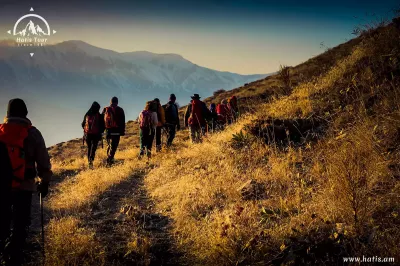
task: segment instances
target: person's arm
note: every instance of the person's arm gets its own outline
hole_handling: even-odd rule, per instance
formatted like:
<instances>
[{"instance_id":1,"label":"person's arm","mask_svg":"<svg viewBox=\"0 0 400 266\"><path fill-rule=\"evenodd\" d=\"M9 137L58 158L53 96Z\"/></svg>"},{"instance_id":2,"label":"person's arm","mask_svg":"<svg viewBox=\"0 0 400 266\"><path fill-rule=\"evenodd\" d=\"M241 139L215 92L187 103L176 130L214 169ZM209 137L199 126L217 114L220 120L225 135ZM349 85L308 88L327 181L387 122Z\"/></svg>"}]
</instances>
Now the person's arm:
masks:
<instances>
[{"instance_id":1,"label":"person's arm","mask_svg":"<svg viewBox=\"0 0 400 266\"><path fill-rule=\"evenodd\" d=\"M160 120L162 126L163 125L166 123L165 113L164 109L160 104L159 107L160 118L161 122Z\"/></svg>"},{"instance_id":2,"label":"person's arm","mask_svg":"<svg viewBox=\"0 0 400 266\"><path fill-rule=\"evenodd\" d=\"M32 132L33 137L35 140L35 150L34 154L38 175L41 179L41 182L44 183L48 184L51 180L52 175L50 159L45 143L44 139L40 131L35 128Z\"/></svg>"},{"instance_id":3,"label":"person's arm","mask_svg":"<svg viewBox=\"0 0 400 266\"><path fill-rule=\"evenodd\" d=\"M207 107L205 103L203 101L203 112L205 120L208 120L206 121L210 120L211 116L211 112L210 111Z\"/></svg>"},{"instance_id":4,"label":"person's arm","mask_svg":"<svg viewBox=\"0 0 400 266\"><path fill-rule=\"evenodd\" d=\"M152 124L153 128L156 128L158 124L158 117L156 112L152 112Z\"/></svg>"},{"instance_id":5,"label":"person's arm","mask_svg":"<svg viewBox=\"0 0 400 266\"><path fill-rule=\"evenodd\" d=\"M190 117L191 111L191 106L193 105L189 104L186 110L184 120L184 124L186 128L188 125L188 118Z\"/></svg>"},{"instance_id":6,"label":"person's arm","mask_svg":"<svg viewBox=\"0 0 400 266\"><path fill-rule=\"evenodd\" d=\"M179 132L180 128L180 123L179 112L178 108L176 104L174 104L176 113L177 123L177 129Z\"/></svg>"},{"instance_id":7,"label":"person's arm","mask_svg":"<svg viewBox=\"0 0 400 266\"><path fill-rule=\"evenodd\" d=\"M82 124L81 125L83 129L84 129L86 122L86 118L87 114L85 114L83 120Z\"/></svg>"},{"instance_id":8,"label":"person's arm","mask_svg":"<svg viewBox=\"0 0 400 266\"><path fill-rule=\"evenodd\" d=\"M120 110L121 111L120 118L121 116L120 124L121 122L120 127L120 135L123 136L125 135L125 114L123 109L121 107Z\"/></svg>"}]
</instances>

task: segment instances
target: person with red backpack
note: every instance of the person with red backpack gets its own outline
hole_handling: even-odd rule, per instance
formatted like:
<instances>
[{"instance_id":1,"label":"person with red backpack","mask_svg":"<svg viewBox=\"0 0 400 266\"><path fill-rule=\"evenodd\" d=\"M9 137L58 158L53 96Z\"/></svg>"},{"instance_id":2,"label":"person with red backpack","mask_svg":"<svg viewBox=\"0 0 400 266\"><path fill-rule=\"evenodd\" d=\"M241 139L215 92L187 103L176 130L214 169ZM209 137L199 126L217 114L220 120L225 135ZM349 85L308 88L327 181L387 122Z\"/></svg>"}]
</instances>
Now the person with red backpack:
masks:
<instances>
[{"instance_id":1,"label":"person with red backpack","mask_svg":"<svg viewBox=\"0 0 400 266\"><path fill-rule=\"evenodd\" d=\"M151 154L152 145L154 138L158 121L157 113L158 105L154 105L154 102L150 101L146 103L144 110L139 114L140 137L140 147L139 160L143 157L145 153L150 160Z\"/></svg>"},{"instance_id":2,"label":"person with red backpack","mask_svg":"<svg viewBox=\"0 0 400 266\"><path fill-rule=\"evenodd\" d=\"M125 114L123 109L118 106L118 97L112 97L110 106L104 108L102 114L104 117L106 136L108 146L107 151L107 165L111 166L114 161L114 157L118 147L120 141L120 137L125 135Z\"/></svg>"},{"instance_id":3,"label":"person with red backpack","mask_svg":"<svg viewBox=\"0 0 400 266\"><path fill-rule=\"evenodd\" d=\"M220 128L223 129L227 123L228 125L231 115L230 117L230 112L227 104L227 100L225 99L223 100L222 100L220 104L218 104L216 109L218 116L218 123Z\"/></svg>"},{"instance_id":4,"label":"person with red backpack","mask_svg":"<svg viewBox=\"0 0 400 266\"><path fill-rule=\"evenodd\" d=\"M27 117L28 111L24 101L20 99L13 99L9 101L7 113L4 123L0 125L0 211L1 215L0 222L0 251L3 261L8 265L21 265L23 258L23 252L31 220L31 213L32 193L36 191L40 193L42 198L48 194L49 184L52 174L49 155L43 138L40 132L37 128L33 127L31 122ZM10 237L10 227L11 223L13 227L12 233Z\"/></svg>"},{"instance_id":5,"label":"person with red backpack","mask_svg":"<svg viewBox=\"0 0 400 266\"><path fill-rule=\"evenodd\" d=\"M89 110L85 115L82 123L82 127L84 130L84 139L86 142L88 148L87 155L89 167L91 170L93 167L93 162L95 158L95 154L98 146L99 141L102 140L102 135L105 129L105 123L103 115L99 113L100 109L100 105L96 102L94 102Z\"/></svg>"},{"instance_id":6,"label":"person with red backpack","mask_svg":"<svg viewBox=\"0 0 400 266\"><path fill-rule=\"evenodd\" d=\"M210 117L210 112L204 102L200 101L201 96L200 98L199 94L195 94L191 97L192 99L186 110L185 115L185 126L189 126L190 134L192 143L196 143L201 142L203 132L207 124L206 120Z\"/></svg>"}]
</instances>

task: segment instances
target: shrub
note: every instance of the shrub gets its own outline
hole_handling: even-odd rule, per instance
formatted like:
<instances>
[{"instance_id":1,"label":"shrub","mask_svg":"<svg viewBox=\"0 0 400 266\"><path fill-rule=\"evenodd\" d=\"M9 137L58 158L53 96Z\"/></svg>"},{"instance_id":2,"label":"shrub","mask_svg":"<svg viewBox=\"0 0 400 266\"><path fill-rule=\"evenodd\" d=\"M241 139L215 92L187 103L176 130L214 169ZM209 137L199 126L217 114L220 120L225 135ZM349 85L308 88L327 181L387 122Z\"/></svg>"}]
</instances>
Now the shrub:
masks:
<instances>
[{"instance_id":1,"label":"shrub","mask_svg":"<svg viewBox=\"0 0 400 266\"><path fill-rule=\"evenodd\" d=\"M220 89L216 91L213 93L213 96L216 96L221 94L227 91L223 89Z\"/></svg>"},{"instance_id":2,"label":"shrub","mask_svg":"<svg viewBox=\"0 0 400 266\"><path fill-rule=\"evenodd\" d=\"M290 67L285 65L280 65L280 70L279 68L278 75L279 79L281 82L282 86L282 90L283 94L289 94L291 91L292 84L291 80Z\"/></svg>"}]
</instances>

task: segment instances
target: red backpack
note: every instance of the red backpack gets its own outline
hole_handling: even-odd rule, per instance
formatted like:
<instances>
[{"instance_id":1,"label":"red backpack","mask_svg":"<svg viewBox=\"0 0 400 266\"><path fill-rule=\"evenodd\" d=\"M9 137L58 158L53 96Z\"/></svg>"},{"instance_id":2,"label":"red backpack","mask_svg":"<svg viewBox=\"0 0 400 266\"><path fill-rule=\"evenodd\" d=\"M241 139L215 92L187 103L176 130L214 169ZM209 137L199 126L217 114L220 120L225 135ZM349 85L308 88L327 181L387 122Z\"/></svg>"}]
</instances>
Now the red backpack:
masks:
<instances>
[{"instance_id":1,"label":"red backpack","mask_svg":"<svg viewBox=\"0 0 400 266\"><path fill-rule=\"evenodd\" d=\"M28 135L28 131L32 126L26 126L15 124L0 124L0 142L4 143L7 149L11 165L12 171L12 188L18 188L25 177L25 171L26 167L25 154L23 147L24 145L24 141ZM0 169L1 173L4 169Z\"/></svg>"},{"instance_id":2,"label":"red backpack","mask_svg":"<svg viewBox=\"0 0 400 266\"><path fill-rule=\"evenodd\" d=\"M99 126L99 115L98 113L94 115L87 115L84 129L84 133L87 134L98 134L100 133Z\"/></svg>"},{"instance_id":3,"label":"red backpack","mask_svg":"<svg viewBox=\"0 0 400 266\"><path fill-rule=\"evenodd\" d=\"M226 121L228 114L227 106L224 104L218 104L216 110L217 108L218 120L225 121Z\"/></svg>"},{"instance_id":4,"label":"red backpack","mask_svg":"<svg viewBox=\"0 0 400 266\"><path fill-rule=\"evenodd\" d=\"M206 124L206 122L203 115L203 110L204 106L202 101L198 100L192 100L192 108L190 117L188 119L188 124L191 125L198 126L202 126Z\"/></svg>"},{"instance_id":5,"label":"red backpack","mask_svg":"<svg viewBox=\"0 0 400 266\"><path fill-rule=\"evenodd\" d=\"M139 117L140 125L140 129L151 129L152 125L152 112L151 112L147 110L143 110L140 114L140 119Z\"/></svg>"},{"instance_id":6,"label":"red backpack","mask_svg":"<svg viewBox=\"0 0 400 266\"><path fill-rule=\"evenodd\" d=\"M105 127L108 129L113 128L117 128L118 126L116 119L116 107L114 107L110 106L105 108L104 118L105 122Z\"/></svg>"}]
</instances>

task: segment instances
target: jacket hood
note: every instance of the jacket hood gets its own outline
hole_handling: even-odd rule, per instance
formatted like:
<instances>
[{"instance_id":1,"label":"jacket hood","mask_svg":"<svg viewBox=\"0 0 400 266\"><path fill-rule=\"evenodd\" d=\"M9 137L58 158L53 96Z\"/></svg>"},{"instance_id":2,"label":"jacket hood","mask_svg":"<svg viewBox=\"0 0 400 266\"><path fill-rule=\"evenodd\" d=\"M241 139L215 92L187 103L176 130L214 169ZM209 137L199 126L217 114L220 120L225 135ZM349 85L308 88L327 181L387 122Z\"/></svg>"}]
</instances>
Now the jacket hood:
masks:
<instances>
[{"instance_id":1,"label":"jacket hood","mask_svg":"<svg viewBox=\"0 0 400 266\"><path fill-rule=\"evenodd\" d=\"M27 125L31 126L32 125L31 121L27 118L15 117L6 117L5 116L4 121L5 124L12 123L18 124Z\"/></svg>"}]
</instances>

